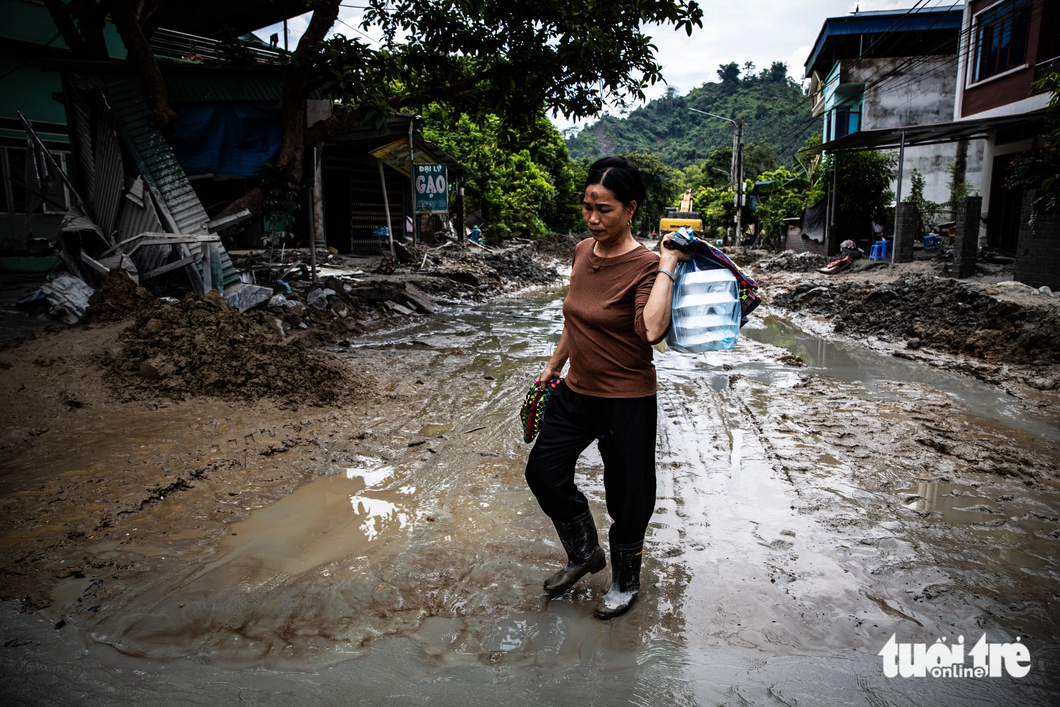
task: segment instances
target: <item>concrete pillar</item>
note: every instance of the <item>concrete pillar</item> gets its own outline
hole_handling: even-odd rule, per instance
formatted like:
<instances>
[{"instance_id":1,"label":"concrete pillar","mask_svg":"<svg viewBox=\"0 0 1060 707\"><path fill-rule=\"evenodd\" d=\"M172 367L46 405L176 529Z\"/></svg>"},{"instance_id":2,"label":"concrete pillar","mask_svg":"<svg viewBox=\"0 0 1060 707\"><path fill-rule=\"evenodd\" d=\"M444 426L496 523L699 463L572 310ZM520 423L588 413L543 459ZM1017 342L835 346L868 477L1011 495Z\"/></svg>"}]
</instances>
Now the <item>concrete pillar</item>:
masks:
<instances>
[{"instance_id":1,"label":"concrete pillar","mask_svg":"<svg viewBox=\"0 0 1060 707\"><path fill-rule=\"evenodd\" d=\"M1060 291L1060 214L1039 212L1033 207L1038 191L1030 190L1025 195L1022 210L1014 275L1016 280L1036 288L1044 285L1055 291Z\"/></svg>"},{"instance_id":2,"label":"concrete pillar","mask_svg":"<svg viewBox=\"0 0 1060 707\"><path fill-rule=\"evenodd\" d=\"M897 205L896 213L894 246L894 262L912 262L914 258L913 251L913 243L918 221L918 210L916 204L909 202L902 202Z\"/></svg>"},{"instance_id":3,"label":"concrete pillar","mask_svg":"<svg viewBox=\"0 0 1060 707\"><path fill-rule=\"evenodd\" d=\"M980 216L983 198L978 197L962 197L958 203L956 217L956 233L952 273L955 277L964 278L974 275L978 253Z\"/></svg>"}]
</instances>

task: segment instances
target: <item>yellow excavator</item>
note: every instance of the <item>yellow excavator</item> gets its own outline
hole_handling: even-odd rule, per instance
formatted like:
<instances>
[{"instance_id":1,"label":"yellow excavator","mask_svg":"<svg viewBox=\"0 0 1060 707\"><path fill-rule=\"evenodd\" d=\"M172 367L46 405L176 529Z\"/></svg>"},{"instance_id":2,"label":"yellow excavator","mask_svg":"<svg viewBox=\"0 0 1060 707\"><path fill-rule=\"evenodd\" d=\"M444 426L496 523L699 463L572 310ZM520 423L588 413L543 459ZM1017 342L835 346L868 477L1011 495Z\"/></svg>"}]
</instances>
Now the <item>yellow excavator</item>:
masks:
<instances>
[{"instance_id":1,"label":"yellow excavator","mask_svg":"<svg viewBox=\"0 0 1060 707\"><path fill-rule=\"evenodd\" d=\"M703 225L698 212L693 211L692 189L689 189L683 194L680 208L666 207L663 217L660 222L659 229L660 236L665 233L675 231L682 227L688 227L698 234L702 234Z\"/></svg>"}]
</instances>

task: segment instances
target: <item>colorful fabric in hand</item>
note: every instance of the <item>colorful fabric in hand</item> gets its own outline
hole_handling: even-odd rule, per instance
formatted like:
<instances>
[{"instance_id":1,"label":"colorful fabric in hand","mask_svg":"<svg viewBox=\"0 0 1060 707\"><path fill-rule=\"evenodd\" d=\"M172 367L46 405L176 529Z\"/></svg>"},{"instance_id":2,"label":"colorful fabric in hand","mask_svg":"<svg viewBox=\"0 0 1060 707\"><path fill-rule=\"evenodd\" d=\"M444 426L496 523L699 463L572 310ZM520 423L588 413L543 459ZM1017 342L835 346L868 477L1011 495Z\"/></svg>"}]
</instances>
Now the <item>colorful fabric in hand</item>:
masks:
<instances>
[{"instance_id":1,"label":"colorful fabric in hand","mask_svg":"<svg viewBox=\"0 0 1060 707\"><path fill-rule=\"evenodd\" d=\"M530 387L524 399L520 414L524 435L524 441L528 443L532 442L540 431L545 409L553 391L563 379L556 378L547 382L537 381Z\"/></svg>"},{"instance_id":2,"label":"colorful fabric in hand","mask_svg":"<svg viewBox=\"0 0 1060 707\"><path fill-rule=\"evenodd\" d=\"M759 288L758 284L746 274L721 251L689 230L683 228L678 232L685 238L668 241L666 245L690 254L699 261L730 270L737 280L739 295L741 302L741 326L746 323L748 315L761 304L761 298L757 292Z\"/></svg>"}]
</instances>

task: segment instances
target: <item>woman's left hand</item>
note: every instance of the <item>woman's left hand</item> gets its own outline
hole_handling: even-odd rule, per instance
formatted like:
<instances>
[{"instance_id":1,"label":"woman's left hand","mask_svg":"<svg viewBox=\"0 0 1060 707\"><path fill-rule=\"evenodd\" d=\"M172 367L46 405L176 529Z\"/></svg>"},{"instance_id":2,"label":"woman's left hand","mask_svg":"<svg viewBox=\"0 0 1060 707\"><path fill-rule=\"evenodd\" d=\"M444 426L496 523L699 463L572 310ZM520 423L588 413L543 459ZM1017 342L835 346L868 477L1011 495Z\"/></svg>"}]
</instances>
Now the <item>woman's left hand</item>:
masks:
<instances>
[{"instance_id":1,"label":"woman's left hand","mask_svg":"<svg viewBox=\"0 0 1060 707\"><path fill-rule=\"evenodd\" d=\"M691 259L691 254L676 249L668 248L667 243L674 234L672 231L664 235L660 243L660 256L661 264L664 268L668 265L673 266L680 262L686 262Z\"/></svg>"}]
</instances>

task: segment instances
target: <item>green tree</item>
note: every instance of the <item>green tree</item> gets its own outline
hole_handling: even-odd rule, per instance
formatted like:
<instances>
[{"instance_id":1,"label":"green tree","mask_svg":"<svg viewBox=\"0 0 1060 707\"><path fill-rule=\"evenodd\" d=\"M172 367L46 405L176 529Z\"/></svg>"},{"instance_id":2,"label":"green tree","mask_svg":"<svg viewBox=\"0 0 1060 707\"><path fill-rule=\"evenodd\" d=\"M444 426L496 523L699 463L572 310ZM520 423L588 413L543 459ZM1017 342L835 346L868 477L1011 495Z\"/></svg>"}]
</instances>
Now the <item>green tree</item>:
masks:
<instances>
[{"instance_id":1,"label":"green tree","mask_svg":"<svg viewBox=\"0 0 1060 707\"><path fill-rule=\"evenodd\" d=\"M537 131L528 131L521 141L504 128L499 116L484 116L476 120L465 114L453 114L434 104L424 111L424 135L469 167L464 190L469 208L479 210L488 225L487 236L494 242L514 236L536 237L545 234L546 226L543 216L546 212L565 217L564 226L573 222L571 215L574 174L560 136L543 116ZM553 204L558 194L557 181L564 187L565 210Z\"/></svg>"},{"instance_id":2,"label":"green tree","mask_svg":"<svg viewBox=\"0 0 1060 707\"><path fill-rule=\"evenodd\" d=\"M913 168L910 175L911 185L910 193L903 201L916 204L918 211L918 223L917 230L921 234L926 233L926 228L929 224L938 222L944 205L929 200L924 197L924 190L927 182L918 169Z\"/></svg>"},{"instance_id":3,"label":"green tree","mask_svg":"<svg viewBox=\"0 0 1060 707\"><path fill-rule=\"evenodd\" d=\"M760 175L775 170L777 166L774 148L767 142L760 142L756 144L749 144L744 147L744 178L753 181L759 181L763 179Z\"/></svg>"},{"instance_id":4,"label":"green tree","mask_svg":"<svg viewBox=\"0 0 1060 707\"><path fill-rule=\"evenodd\" d=\"M768 72L768 80L775 83L785 83L787 80L787 63L777 61L773 62Z\"/></svg>"},{"instance_id":5,"label":"green tree","mask_svg":"<svg viewBox=\"0 0 1060 707\"><path fill-rule=\"evenodd\" d=\"M726 188L716 188L707 186L698 188L694 191L693 198L694 209L700 214L706 228L723 233L734 227L735 209L735 192Z\"/></svg>"},{"instance_id":6,"label":"green tree","mask_svg":"<svg viewBox=\"0 0 1060 707\"><path fill-rule=\"evenodd\" d=\"M680 192L680 172L663 164L650 150L645 152L633 152L621 155L635 164L642 172L646 189L645 203L639 206L634 223L634 231L643 230L650 231L657 228L666 206L672 206Z\"/></svg>"},{"instance_id":7,"label":"green tree","mask_svg":"<svg viewBox=\"0 0 1060 707\"><path fill-rule=\"evenodd\" d=\"M721 82L731 87L735 87L739 80L740 68L736 62L732 62L719 66L717 73Z\"/></svg>"},{"instance_id":8,"label":"green tree","mask_svg":"<svg viewBox=\"0 0 1060 707\"><path fill-rule=\"evenodd\" d=\"M973 194L977 191L972 183L964 180L965 171L960 162L955 161L949 167L950 179L947 184L950 191L950 195L945 205L948 210L955 213L960 199Z\"/></svg>"},{"instance_id":9,"label":"green tree","mask_svg":"<svg viewBox=\"0 0 1060 707\"><path fill-rule=\"evenodd\" d=\"M1042 147L1019 154L1011 162L1011 174L1004 186L1009 189L1038 189L1038 194L1035 204L1036 208L1049 212L1060 211L1060 71L1046 74L1034 83L1035 92L1048 92L1052 94L1046 115L1046 124L1050 129L1045 143Z\"/></svg>"},{"instance_id":10,"label":"green tree","mask_svg":"<svg viewBox=\"0 0 1060 707\"><path fill-rule=\"evenodd\" d=\"M764 197L756 211L756 215L765 233L769 235L783 235L783 219L801 216L807 202L801 181L796 174L782 167L773 171L761 173L758 181L772 181L771 185L764 187Z\"/></svg>"},{"instance_id":11,"label":"green tree","mask_svg":"<svg viewBox=\"0 0 1060 707\"><path fill-rule=\"evenodd\" d=\"M841 239L872 239L872 222L884 223L886 208L895 197L890 185L894 179L897 159L895 155L873 150L833 154L826 156L817 167L815 179L820 186L820 193L824 193L832 184L836 184L836 213L835 220Z\"/></svg>"}]
</instances>

